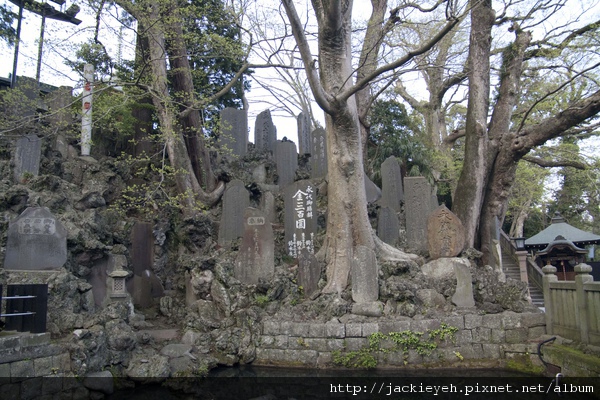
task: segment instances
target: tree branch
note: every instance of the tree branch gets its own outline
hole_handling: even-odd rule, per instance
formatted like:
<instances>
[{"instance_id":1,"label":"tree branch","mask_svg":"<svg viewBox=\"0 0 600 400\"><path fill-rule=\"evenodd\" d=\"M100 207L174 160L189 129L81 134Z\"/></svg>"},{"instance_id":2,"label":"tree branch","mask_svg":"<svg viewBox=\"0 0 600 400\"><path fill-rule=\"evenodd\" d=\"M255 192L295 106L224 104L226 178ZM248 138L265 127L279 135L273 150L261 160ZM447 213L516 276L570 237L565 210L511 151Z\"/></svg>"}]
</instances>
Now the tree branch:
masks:
<instances>
[{"instance_id":1,"label":"tree branch","mask_svg":"<svg viewBox=\"0 0 600 400\"><path fill-rule=\"evenodd\" d=\"M512 146L514 151L517 156L524 155L534 147L542 144L551 139L561 136L571 128L600 113L600 90L588 97L576 103L554 116L545 119L541 122L537 124L529 126L521 130L514 138Z\"/></svg>"},{"instance_id":2,"label":"tree branch","mask_svg":"<svg viewBox=\"0 0 600 400\"><path fill-rule=\"evenodd\" d=\"M525 60L537 57L554 57L558 55L564 49L576 38L588 32L596 30L600 27L600 20L598 20L570 33L564 40L557 44L549 44L551 48L540 48L544 44L548 44L548 42L538 42L534 44L540 47L529 51L525 53Z\"/></svg>"},{"instance_id":3,"label":"tree branch","mask_svg":"<svg viewBox=\"0 0 600 400\"><path fill-rule=\"evenodd\" d=\"M367 74L354 85L343 92L337 97L339 101L345 101L366 86L374 79L386 72L393 70L402 66L410 61L417 56L422 54L430 50L436 44L460 22L460 18L454 18L448 22L438 33L421 47L413 51L408 52L405 56L391 63L385 65L368 74ZM285 0L284 3L285 3L291 0Z\"/></svg>"},{"instance_id":4,"label":"tree branch","mask_svg":"<svg viewBox=\"0 0 600 400\"><path fill-rule=\"evenodd\" d=\"M525 161L547 168L556 167L572 167L581 170L585 170L589 167L586 163L576 160L560 159L562 160L550 160L530 155L526 155L521 158Z\"/></svg>"},{"instance_id":5,"label":"tree branch","mask_svg":"<svg viewBox=\"0 0 600 400\"><path fill-rule=\"evenodd\" d=\"M458 129L460 130L455 130L449 135L445 138L443 140L444 143L448 145L452 145L455 141L465 136L467 134L466 133L465 129Z\"/></svg>"},{"instance_id":6,"label":"tree branch","mask_svg":"<svg viewBox=\"0 0 600 400\"><path fill-rule=\"evenodd\" d=\"M332 112L332 97L326 93L320 81L310 49L299 17L296 11L294 4L292 0L283 0L282 2L291 25L292 31L297 44L303 61L310 86L316 101L323 110L328 113Z\"/></svg>"}]
</instances>

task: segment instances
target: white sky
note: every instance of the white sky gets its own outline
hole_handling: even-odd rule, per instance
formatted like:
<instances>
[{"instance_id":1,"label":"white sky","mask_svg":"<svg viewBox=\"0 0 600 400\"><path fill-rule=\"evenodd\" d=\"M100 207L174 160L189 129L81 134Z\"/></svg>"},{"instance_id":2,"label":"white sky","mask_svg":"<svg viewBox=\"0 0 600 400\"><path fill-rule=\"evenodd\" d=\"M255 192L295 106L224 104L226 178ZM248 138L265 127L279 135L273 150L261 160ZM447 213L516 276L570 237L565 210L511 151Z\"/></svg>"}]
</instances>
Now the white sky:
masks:
<instances>
[{"instance_id":1,"label":"white sky","mask_svg":"<svg viewBox=\"0 0 600 400\"><path fill-rule=\"evenodd\" d=\"M78 45L88 41L92 37L95 23L95 15L85 6L76 17L84 21L78 26L63 22L47 19L41 81L55 86L66 85L75 87L80 86L79 74L69 69L63 62L65 54L74 59L73 55ZM35 78L41 17L25 10L24 14L19 55L18 74ZM133 30L126 29L122 30L123 40L118 41L119 33L115 28L113 15L117 11L113 7L108 15L104 15L100 40L106 45L111 56L116 59L120 42L122 58L133 59L135 36ZM254 121L257 114L271 107L262 100L271 96L252 81L252 89L246 94L250 105L249 114L249 137L252 142L254 138ZM297 142L297 127L295 118L272 110L279 139L285 136ZM0 66L0 76L8 77L12 70L14 48L0 41L0 55L4 61ZM278 23L282 20L276 12L280 7L279 0L262 0L255 10L268 10L266 23ZM370 1L356 0L354 15L365 20L370 13ZM257 69L251 79L254 80L272 76L272 69ZM406 81L405 85L415 93L423 92L415 82L423 82L414 78L410 81ZM302 1L297 1L297 9L301 15L305 15L307 8ZM322 124L324 118L321 110L315 104L312 109ZM598 146L597 142L585 147L592 154L598 154ZM59 6L51 2L52 7L64 9L74 1L68 0L66 5ZM0 0L17 12L18 8L7 0ZM595 12L588 17L597 18L599 13Z\"/></svg>"},{"instance_id":2,"label":"white sky","mask_svg":"<svg viewBox=\"0 0 600 400\"><path fill-rule=\"evenodd\" d=\"M88 41L93 35L95 24L95 16L87 7L83 7L76 17L83 22L77 26L72 24L54 20L46 19L41 74L41 82L57 86L62 85L80 87L81 83L79 75L64 64L65 55L73 59L75 51L79 45ZM18 60L17 74L35 78L38 54L38 47L41 23L41 16L25 10L23 14L23 18ZM119 52L119 41L121 45L121 54L124 59L133 59L135 52L134 44L135 40L134 31L126 29L121 32L124 40L118 41L119 32L110 26L115 26L112 16L104 16L100 39L107 48L112 57L116 59ZM255 82L251 82L252 89L246 94L250 107L248 120L250 141L254 140L254 122L257 115L271 106L261 100L269 94ZM286 137L297 142L297 127L295 118L280 112L273 112L274 122L277 127L278 139ZM5 61L0 64L0 76L8 78L13 68L14 47L0 41L0 57ZM265 69L257 69L252 80L260 79L271 74ZM1 1L11 7L14 12L18 14L18 7L6 0ZM63 10L73 2L69 1L63 7L50 2L53 7ZM322 115L316 104L317 115ZM110 13L116 13L114 7ZM323 125L323 117L319 117Z\"/></svg>"}]
</instances>

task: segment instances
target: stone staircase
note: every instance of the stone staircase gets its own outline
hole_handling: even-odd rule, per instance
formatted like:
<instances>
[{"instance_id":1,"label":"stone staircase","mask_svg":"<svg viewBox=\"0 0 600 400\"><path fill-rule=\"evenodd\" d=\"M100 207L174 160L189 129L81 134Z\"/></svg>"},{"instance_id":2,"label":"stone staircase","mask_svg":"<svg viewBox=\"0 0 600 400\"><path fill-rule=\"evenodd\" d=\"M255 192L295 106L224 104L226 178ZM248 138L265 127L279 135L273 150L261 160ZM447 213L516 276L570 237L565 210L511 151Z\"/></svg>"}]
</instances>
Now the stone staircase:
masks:
<instances>
[{"instance_id":1,"label":"stone staircase","mask_svg":"<svg viewBox=\"0 0 600 400\"><path fill-rule=\"evenodd\" d=\"M520 271L519 267L512 258L503 251L502 258L502 262L503 270L507 278L510 278L515 280L520 281ZM536 286L529 282L529 291L532 301L532 303L538 307L543 308L544 306L544 299L542 290Z\"/></svg>"}]
</instances>

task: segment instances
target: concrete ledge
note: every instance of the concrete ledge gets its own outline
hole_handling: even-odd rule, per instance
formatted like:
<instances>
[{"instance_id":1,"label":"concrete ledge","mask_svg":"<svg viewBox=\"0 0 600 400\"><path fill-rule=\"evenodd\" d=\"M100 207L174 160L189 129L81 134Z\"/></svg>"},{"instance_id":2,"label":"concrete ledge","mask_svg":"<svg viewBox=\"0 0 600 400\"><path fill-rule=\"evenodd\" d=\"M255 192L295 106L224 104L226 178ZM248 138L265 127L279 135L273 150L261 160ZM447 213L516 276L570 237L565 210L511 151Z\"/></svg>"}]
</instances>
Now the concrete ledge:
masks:
<instances>
[{"instance_id":1,"label":"concrete ledge","mask_svg":"<svg viewBox=\"0 0 600 400\"><path fill-rule=\"evenodd\" d=\"M548 345L543 347L542 351L544 360L549 363L561 367L561 372L566 376L589 377L594 377L596 378L600 376L600 358L590 354L585 354L582 352L568 347L557 345Z\"/></svg>"}]
</instances>

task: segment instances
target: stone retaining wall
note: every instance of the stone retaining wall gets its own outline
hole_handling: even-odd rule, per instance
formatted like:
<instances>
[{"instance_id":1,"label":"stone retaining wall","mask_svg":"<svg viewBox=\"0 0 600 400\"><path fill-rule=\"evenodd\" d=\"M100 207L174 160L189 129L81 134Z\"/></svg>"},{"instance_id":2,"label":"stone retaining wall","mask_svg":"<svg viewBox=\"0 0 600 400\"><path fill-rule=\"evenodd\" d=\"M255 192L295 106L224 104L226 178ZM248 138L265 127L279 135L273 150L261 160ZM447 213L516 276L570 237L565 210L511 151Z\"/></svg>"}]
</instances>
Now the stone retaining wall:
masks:
<instances>
[{"instance_id":1,"label":"stone retaining wall","mask_svg":"<svg viewBox=\"0 0 600 400\"><path fill-rule=\"evenodd\" d=\"M262 331L254 365L280 365L317 368L332 367L332 355L334 351L356 351L368 346L368 336L378 331L384 334L404 331L423 332L440 328L442 322L458 329L454 341L442 341L430 356L421 356L411 349L406 360L403 354L391 353L378 353L379 367L405 367L405 360L411 366L436 364L467 360L493 360L506 359L518 354L537 354L537 339L546 333L544 313L522 313L506 312L500 314L451 316L438 320L431 319L394 321L386 321L381 319L377 322L353 323L317 323L287 322L267 320L263 321Z\"/></svg>"},{"instance_id":2,"label":"stone retaining wall","mask_svg":"<svg viewBox=\"0 0 600 400\"><path fill-rule=\"evenodd\" d=\"M68 380L60 379L42 379L42 377L63 377L71 374L71 361L69 353L58 345L50 343L50 333L35 334L27 333L14 333L6 336L0 336L0 386L1 396L10 399L32 399L38 397L40 393L51 394L60 392L66 389L62 386Z\"/></svg>"}]
</instances>

